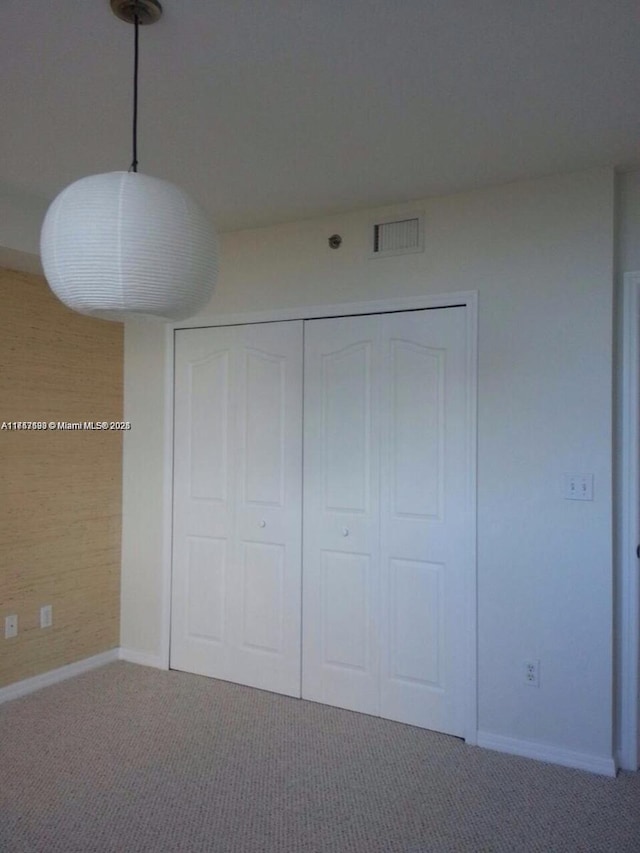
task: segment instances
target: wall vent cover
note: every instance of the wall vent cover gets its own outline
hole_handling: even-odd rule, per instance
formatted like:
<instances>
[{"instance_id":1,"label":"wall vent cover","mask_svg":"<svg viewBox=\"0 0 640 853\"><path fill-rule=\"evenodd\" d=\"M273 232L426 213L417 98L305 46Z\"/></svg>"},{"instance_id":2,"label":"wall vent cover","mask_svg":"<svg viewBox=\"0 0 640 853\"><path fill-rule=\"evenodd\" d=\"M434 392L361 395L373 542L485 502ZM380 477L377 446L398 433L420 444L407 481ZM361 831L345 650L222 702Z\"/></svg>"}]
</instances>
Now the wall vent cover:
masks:
<instances>
[{"instance_id":1,"label":"wall vent cover","mask_svg":"<svg viewBox=\"0 0 640 853\"><path fill-rule=\"evenodd\" d=\"M371 257L383 257L408 253L420 252L424 251L424 238L423 215L418 214L400 218L392 218L381 220L373 224L372 233L372 246Z\"/></svg>"}]
</instances>

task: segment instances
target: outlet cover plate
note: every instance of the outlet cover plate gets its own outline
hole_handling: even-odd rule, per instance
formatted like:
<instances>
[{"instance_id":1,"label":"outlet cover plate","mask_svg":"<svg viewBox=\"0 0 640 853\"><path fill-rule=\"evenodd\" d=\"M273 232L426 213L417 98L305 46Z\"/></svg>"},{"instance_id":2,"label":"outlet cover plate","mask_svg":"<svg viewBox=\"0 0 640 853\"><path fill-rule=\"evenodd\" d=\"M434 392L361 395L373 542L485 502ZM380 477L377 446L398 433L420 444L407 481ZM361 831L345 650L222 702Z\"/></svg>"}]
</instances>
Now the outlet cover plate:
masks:
<instances>
[{"instance_id":1,"label":"outlet cover plate","mask_svg":"<svg viewBox=\"0 0 640 853\"><path fill-rule=\"evenodd\" d=\"M47 628L52 626L52 605L45 605L40 608L40 628Z\"/></svg>"}]
</instances>

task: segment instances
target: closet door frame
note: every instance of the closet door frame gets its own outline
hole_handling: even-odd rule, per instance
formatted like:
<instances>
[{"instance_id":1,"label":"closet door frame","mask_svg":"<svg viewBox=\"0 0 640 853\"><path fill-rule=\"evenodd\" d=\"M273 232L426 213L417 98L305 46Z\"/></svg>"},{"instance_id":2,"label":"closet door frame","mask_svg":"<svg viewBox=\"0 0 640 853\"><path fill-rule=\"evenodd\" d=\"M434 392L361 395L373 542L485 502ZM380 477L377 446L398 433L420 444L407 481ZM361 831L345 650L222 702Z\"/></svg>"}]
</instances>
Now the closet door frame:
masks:
<instances>
[{"instance_id":1,"label":"closet door frame","mask_svg":"<svg viewBox=\"0 0 640 853\"><path fill-rule=\"evenodd\" d=\"M454 307L466 307L466 323L468 392L467 399L467 457L470 461L468 475L467 496L472 527L469 537L472 551L468 563L472 568L465 580L463 612L460 622L464 635L466 682L464 718L465 722L464 740L469 744L476 745L478 724L477 645L477 453L478 291L459 292L363 302L298 307L271 311L196 317L186 321L167 324L165 328L165 400L163 429L164 437L162 579L161 602L162 611L161 664L164 669L169 670L171 607L173 500L174 343L176 330L183 329L300 320Z\"/></svg>"}]
</instances>

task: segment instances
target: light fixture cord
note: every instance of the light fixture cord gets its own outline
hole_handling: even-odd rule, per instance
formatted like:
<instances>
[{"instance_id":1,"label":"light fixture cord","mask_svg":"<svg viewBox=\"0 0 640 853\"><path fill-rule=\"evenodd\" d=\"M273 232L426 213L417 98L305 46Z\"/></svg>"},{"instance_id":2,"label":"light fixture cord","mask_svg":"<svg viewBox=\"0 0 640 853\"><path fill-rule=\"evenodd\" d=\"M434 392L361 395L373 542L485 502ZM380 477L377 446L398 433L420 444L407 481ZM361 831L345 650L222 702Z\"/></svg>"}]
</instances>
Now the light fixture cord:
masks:
<instances>
[{"instance_id":1,"label":"light fixture cord","mask_svg":"<svg viewBox=\"0 0 640 853\"><path fill-rule=\"evenodd\" d=\"M135 30L134 43L134 73L133 96L133 159L129 171L137 172L137 167L138 163L137 156L137 123L138 101L138 66L139 44L139 19L137 13L134 17Z\"/></svg>"}]
</instances>

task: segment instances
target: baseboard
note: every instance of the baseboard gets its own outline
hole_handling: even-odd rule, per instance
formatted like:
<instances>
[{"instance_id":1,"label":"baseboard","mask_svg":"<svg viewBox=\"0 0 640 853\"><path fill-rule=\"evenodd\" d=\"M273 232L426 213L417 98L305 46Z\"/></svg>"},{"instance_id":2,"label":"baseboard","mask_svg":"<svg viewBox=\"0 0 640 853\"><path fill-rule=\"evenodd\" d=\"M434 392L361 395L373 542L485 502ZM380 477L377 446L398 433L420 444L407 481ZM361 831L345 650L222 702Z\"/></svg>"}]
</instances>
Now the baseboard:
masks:
<instances>
[{"instance_id":1,"label":"baseboard","mask_svg":"<svg viewBox=\"0 0 640 853\"><path fill-rule=\"evenodd\" d=\"M140 665L166 670L167 666L165 661L159 656L122 647L119 650L119 659Z\"/></svg>"},{"instance_id":2,"label":"baseboard","mask_svg":"<svg viewBox=\"0 0 640 853\"><path fill-rule=\"evenodd\" d=\"M629 772L636 772L640 769L640 765L636 756L630 757L628 751L621 748L616 751L615 755L617 766L618 768Z\"/></svg>"},{"instance_id":3,"label":"baseboard","mask_svg":"<svg viewBox=\"0 0 640 853\"><path fill-rule=\"evenodd\" d=\"M115 648L110 650L56 669L38 675L9 685L0 689L0 704L20 697L75 676L118 660L119 656L119 649Z\"/></svg>"},{"instance_id":4,"label":"baseboard","mask_svg":"<svg viewBox=\"0 0 640 853\"><path fill-rule=\"evenodd\" d=\"M613 757L607 758L573 751L550 745L524 740L507 737L479 731L477 738L477 745L486 748L501 752L591 772L612 777L616 777L616 765Z\"/></svg>"}]
</instances>

